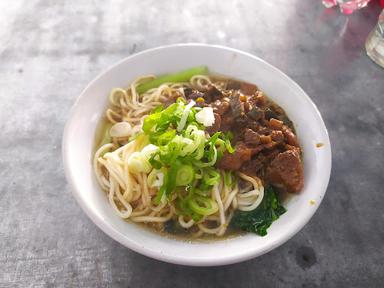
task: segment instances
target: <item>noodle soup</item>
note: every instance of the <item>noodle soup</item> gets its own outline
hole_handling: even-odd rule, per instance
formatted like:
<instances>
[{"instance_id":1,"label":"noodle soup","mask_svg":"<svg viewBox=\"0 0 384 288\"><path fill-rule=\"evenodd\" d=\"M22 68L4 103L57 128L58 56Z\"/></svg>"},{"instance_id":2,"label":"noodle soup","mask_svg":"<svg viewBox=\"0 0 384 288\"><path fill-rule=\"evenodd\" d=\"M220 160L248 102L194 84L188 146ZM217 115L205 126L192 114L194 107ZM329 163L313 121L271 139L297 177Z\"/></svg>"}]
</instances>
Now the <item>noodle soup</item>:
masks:
<instances>
[{"instance_id":1,"label":"noodle soup","mask_svg":"<svg viewBox=\"0 0 384 288\"><path fill-rule=\"evenodd\" d=\"M263 236L267 234L267 228L286 211L281 202L282 196L300 192L303 186L303 171L300 146L291 122L281 107L269 100L256 85L220 76L210 75L205 66L192 68L172 75L139 77L126 88L114 88L109 95L110 105L100 123L96 136L93 166L97 180L104 191L112 208L120 217L168 235L189 239L209 238L214 239L250 232Z\"/></svg>"}]
</instances>

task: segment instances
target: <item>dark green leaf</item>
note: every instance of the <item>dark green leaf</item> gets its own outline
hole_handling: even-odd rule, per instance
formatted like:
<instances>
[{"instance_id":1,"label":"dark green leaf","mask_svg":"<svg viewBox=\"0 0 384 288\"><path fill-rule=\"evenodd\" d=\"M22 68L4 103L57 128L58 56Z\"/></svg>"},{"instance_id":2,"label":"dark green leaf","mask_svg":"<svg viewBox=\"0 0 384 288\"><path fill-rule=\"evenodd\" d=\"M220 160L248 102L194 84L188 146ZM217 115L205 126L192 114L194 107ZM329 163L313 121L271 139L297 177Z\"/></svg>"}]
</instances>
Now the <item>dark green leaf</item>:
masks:
<instances>
[{"instance_id":1,"label":"dark green leaf","mask_svg":"<svg viewBox=\"0 0 384 288\"><path fill-rule=\"evenodd\" d=\"M286 212L286 209L281 205L273 188L270 186L265 189L264 198L259 206L255 209L251 211L236 211L231 221L231 225L245 231L255 233L261 236L265 236L267 233L267 229L269 228L273 221L277 220L279 216Z\"/></svg>"}]
</instances>

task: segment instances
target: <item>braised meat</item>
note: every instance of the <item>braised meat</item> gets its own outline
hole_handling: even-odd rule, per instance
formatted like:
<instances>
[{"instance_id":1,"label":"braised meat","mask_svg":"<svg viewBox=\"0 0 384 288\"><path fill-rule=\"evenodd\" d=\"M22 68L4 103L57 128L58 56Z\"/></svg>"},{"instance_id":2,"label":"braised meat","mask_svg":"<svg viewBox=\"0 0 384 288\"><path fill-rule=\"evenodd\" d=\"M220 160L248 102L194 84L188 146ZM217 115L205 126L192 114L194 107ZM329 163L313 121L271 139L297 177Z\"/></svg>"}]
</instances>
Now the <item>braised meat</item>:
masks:
<instances>
[{"instance_id":1,"label":"braised meat","mask_svg":"<svg viewBox=\"0 0 384 288\"><path fill-rule=\"evenodd\" d=\"M251 95L258 91L258 87L255 85L250 83L233 80L229 80L227 84L227 89L239 90L243 93L249 95Z\"/></svg>"},{"instance_id":2,"label":"braised meat","mask_svg":"<svg viewBox=\"0 0 384 288\"><path fill-rule=\"evenodd\" d=\"M301 159L301 149L292 124L282 108L268 99L256 85L234 80L228 80L224 89L211 85L206 90L202 92L188 88L184 89L185 98L196 100L196 105L201 107L211 106L214 112L215 122L212 127L207 127L207 132L211 135L218 131L233 133L232 145L236 148L233 154L226 152L216 164L218 168L235 171L241 171L249 175L258 176L266 185L271 184L283 191L298 193L303 188L303 167Z\"/></svg>"},{"instance_id":3,"label":"braised meat","mask_svg":"<svg viewBox=\"0 0 384 288\"><path fill-rule=\"evenodd\" d=\"M253 145L257 145L261 142L260 137L260 135L256 132L251 129L247 128L246 127L244 136L245 142L246 144Z\"/></svg>"},{"instance_id":4,"label":"braised meat","mask_svg":"<svg viewBox=\"0 0 384 288\"><path fill-rule=\"evenodd\" d=\"M211 85L208 89L204 94L203 98L209 103L222 98L223 96L222 92L218 90L215 86Z\"/></svg>"},{"instance_id":5,"label":"braised meat","mask_svg":"<svg viewBox=\"0 0 384 288\"><path fill-rule=\"evenodd\" d=\"M285 190L290 193L298 193L303 187L303 169L302 164L299 153L295 150L289 150L278 154L272 161L266 171L266 177L268 181L272 184Z\"/></svg>"},{"instance_id":6,"label":"braised meat","mask_svg":"<svg viewBox=\"0 0 384 288\"><path fill-rule=\"evenodd\" d=\"M213 102L211 105L213 108L214 112L219 113L217 114L222 115L229 111L230 106L229 99L227 98L223 98L225 99L219 100L219 99Z\"/></svg>"},{"instance_id":7,"label":"braised meat","mask_svg":"<svg viewBox=\"0 0 384 288\"><path fill-rule=\"evenodd\" d=\"M218 167L222 169L229 170L239 170L244 162L249 161L251 158L251 149L248 148L245 144L240 142L235 147L235 151L233 154L226 152L224 154L222 158L218 161L217 166Z\"/></svg>"},{"instance_id":8,"label":"braised meat","mask_svg":"<svg viewBox=\"0 0 384 288\"><path fill-rule=\"evenodd\" d=\"M236 119L237 119L244 116L244 105L240 99L241 94L239 93L235 93L231 96L230 101L230 105L232 116Z\"/></svg>"}]
</instances>

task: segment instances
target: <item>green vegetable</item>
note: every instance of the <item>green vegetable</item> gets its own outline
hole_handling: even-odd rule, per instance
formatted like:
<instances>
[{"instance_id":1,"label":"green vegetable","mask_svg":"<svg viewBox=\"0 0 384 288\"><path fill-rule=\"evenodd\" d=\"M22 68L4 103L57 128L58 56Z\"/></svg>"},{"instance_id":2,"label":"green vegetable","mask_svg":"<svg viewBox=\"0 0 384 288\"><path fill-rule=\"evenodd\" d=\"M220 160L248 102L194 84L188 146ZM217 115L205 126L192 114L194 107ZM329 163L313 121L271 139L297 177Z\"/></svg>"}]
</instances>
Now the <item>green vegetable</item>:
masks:
<instances>
[{"instance_id":1,"label":"green vegetable","mask_svg":"<svg viewBox=\"0 0 384 288\"><path fill-rule=\"evenodd\" d=\"M179 161L175 161L175 162L170 168L165 176L164 184L165 186L165 194L168 196L173 192L176 187L176 179L178 170L181 165L180 165Z\"/></svg>"},{"instance_id":2,"label":"green vegetable","mask_svg":"<svg viewBox=\"0 0 384 288\"><path fill-rule=\"evenodd\" d=\"M178 169L176 179L176 185L179 186L185 186L189 184L193 181L195 176L195 172L192 166L193 165L181 165Z\"/></svg>"},{"instance_id":3,"label":"green vegetable","mask_svg":"<svg viewBox=\"0 0 384 288\"><path fill-rule=\"evenodd\" d=\"M156 196L154 200L154 203L157 205L159 205L162 199L165 194L165 186L163 185L160 189ZM166 176L165 177L166 179Z\"/></svg>"},{"instance_id":4,"label":"green vegetable","mask_svg":"<svg viewBox=\"0 0 384 288\"><path fill-rule=\"evenodd\" d=\"M150 160L148 160L152 167L156 169L160 169L162 167L162 163L157 159L155 158L159 158L159 152L157 152L153 154L152 155L149 159Z\"/></svg>"},{"instance_id":5,"label":"green vegetable","mask_svg":"<svg viewBox=\"0 0 384 288\"><path fill-rule=\"evenodd\" d=\"M220 173L215 170L216 169L210 168L204 171L203 177L203 181L206 185L211 186L212 186L218 183L220 179Z\"/></svg>"},{"instance_id":6,"label":"green vegetable","mask_svg":"<svg viewBox=\"0 0 384 288\"><path fill-rule=\"evenodd\" d=\"M176 130L169 130L159 135L155 141L160 146L167 145L176 135Z\"/></svg>"},{"instance_id":7,"label":"green vegetable","mask_svg":"<svg viewBox=\"0 0 384 288\"><path fill-rule=\"evenodd\" d=\"M235 149L233 148L229 139L226 139L225 142L225 146L228 152L232 154L233 152L234 154Z\"/></svg>"},{"instance_id":8,"label":"green vegetable","mask_svg":"<svg viewBox=\"0 0 384 288\"><path fill-rule=\"evenodd\" d=\"M221 132L216 133L210 137L206 133L203 126L196 122L195 115L197 111L195 107L189 107L181 98L165 109L161 108L154 109L151 114L144 119L142 136L150 143L147 147L146 160L139 157L132 163L135 170L146 170L152 168L162 171L162 184L155 200L157 204L166 197L170 199L171 195L178 192L178 214L190 217L195 220L205 215L209 209L214 209L209 200L203 200L198 197L207 198L208 193L220 180L220 173L214 166L218 158L226 151L231 150L229 136ZM176 129L180 126L181 119L183 119L183 128L180 132ZM156 182L153 174L150 182ZM186 119L185 110L189 113Z\"/></svg>"},{"instance_id":9,"label":"green vegetable","mask_svg":"<svg viewBox=\"0 0 384 288\"><path fill-rule=\"evenodd\" d=\"M158 132L166 130L173 120L178 120L174 118L176 110L181 106L183 106L178 103L174 103L165 109L159 112L157 108L156 108L150 115L145 118L142 129L147 134L149 134L154 127L157 127Z\"/></svg>"},{"instance_id":10,"label":"green vegetable","mask_svg":"<svg viewBox=\"0 0 384 288\"><path fill-rule=\"evenodd\" d=\"M264 237L267 233L267 229L269 228L273 221L277 220L279 216L286 212L286 210L279 201L273 188L270 186L265 189L264 197L260 205L255 209L251 211L236 211L231 221L232 226L248 232L252 232L257 234Z\"/></svg>"},{"instance_id":11,"label":"green vegetable","mask_svg":"<svg viewBox=\"0 0 384 288\"><path fill-rule=\"evenodd\" d=\"M226 186L230 187L232 185L233 181L233 176L231 171L227 171L225 172L224 173L224 182Z\"/></svg>"},{"instance_id":12,"label":"green vegetable","mask_svg":"<svg viewBox=\"0 0 384 288\"><path fill-rule=\"evenodd\" d=\"M216 202L211 199L206 197L196 196L190 199L189 199L188 203L191 210L200 215L207 216L216 213L218 210L218 206Z\"/></svg>"},{"instance_id":13,"label":"green vegetable","mask_svg":"<svg viewBox=\"0 0 384 288\"><path fill-rule=\"evenodd\" d=\"M179 215L183 215L191 217L195 222L199 221L203 216L195 212L190 208L189 203L190 197L184 198L181 197L177 198L177 211Z\"/></svg>"},{"instance_id":14,"label":"green vegetable","mask_svg":"<svg viewBox=\"0 0 384 288\"><path fill-rule=\"evenodd\" d=\"M170 83L181 82L188 82L192 76L199 75L204 75L208 74L208 68L205 66L197 66L177 73L164 75L157 78L149 81L138 86L137 87L136 89L139 94L143 93L150 89L158 87L162 84L172 82Z\"/></svg>"}]
</instances>

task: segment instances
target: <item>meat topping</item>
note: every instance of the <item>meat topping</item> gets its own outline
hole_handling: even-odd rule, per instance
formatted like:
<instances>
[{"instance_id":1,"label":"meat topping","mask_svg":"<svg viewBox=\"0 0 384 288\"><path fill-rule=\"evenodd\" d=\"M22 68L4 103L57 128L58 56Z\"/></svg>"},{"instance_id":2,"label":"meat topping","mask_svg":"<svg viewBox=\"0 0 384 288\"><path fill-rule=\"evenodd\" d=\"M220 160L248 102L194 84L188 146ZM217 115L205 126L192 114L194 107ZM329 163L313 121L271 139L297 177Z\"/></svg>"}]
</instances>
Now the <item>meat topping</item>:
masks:
<instances>
[{"instance_id":1,"label":"meat topping","mask_svg":"<svg viewBox=\"0 0 384 288\"><path fill-rule=\"evenodd\" d=\"M296 150L288 150L277 155L270 164L267 169L266 176L267 180L274 185L283 189L290 193L298 193L302 189L304 181L303 178L303 169L301 161L300 156Z\"/></svg>"}]
</instances>

